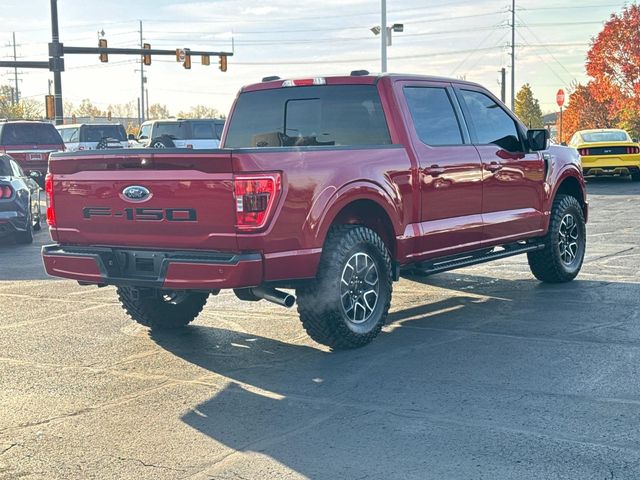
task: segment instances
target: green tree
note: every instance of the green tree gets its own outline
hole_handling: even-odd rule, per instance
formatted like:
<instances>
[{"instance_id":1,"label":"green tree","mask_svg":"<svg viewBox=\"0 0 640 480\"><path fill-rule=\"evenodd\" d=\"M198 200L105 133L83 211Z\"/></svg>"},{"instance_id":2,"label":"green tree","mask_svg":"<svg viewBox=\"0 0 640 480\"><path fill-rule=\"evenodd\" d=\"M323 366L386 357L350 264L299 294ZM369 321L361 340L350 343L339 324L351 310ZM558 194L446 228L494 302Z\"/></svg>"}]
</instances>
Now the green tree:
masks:
<instances>
[{"instance_id":1,"label":"green tree","mask_svg":"<svg viewBox=\"0 0 640 480\"><path fill-rule=\"evenodd\" d=\"M184 112L180 112L178 115L179 118L225 118L225 115L218 110L214 108L203 105L198 105L193 107L188 111Z\"/></svg>"},{"instance_id":2,"label":"green tree","mask_svg":"<svg viewBox=\"0 0 640 480\"><path fill-rule=\"evenodd\" d=\"M544 124L542 113L539 102L534 96L530 85L527 82L520 90L517 94L515 100L515 113L529 128L542 128Z\"/></svg>"}]
</instances>

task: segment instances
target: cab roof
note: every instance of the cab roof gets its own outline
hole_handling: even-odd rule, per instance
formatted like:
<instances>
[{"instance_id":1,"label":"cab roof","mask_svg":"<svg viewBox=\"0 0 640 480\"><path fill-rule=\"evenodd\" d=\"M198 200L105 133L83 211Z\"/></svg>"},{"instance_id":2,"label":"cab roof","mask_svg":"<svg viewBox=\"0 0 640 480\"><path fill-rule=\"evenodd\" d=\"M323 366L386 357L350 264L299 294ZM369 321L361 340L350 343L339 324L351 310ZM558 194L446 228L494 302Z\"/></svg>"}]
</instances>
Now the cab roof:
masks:
<instances>
[{"instance_id":1,"label":"cab roof","mask_svg":"<svg viewBox=\"0 0 640 480\"><path fill-rule=\"evenodd\" d=\"M282 88L284 83L305 80L323 79L325 83L315 85L374 85L383 78L389 78L392 82L405 80L410 81L414 80L453 83L474 86L480 86L480 85L469 81L445 77L424 75L393 73L371 74L361 74L360 71L356 71L350 75L321 75L301 76L289 78L270 77L266 77L264 81L244 86L241 91L243 92Z\"/></svg>"}]
</instances>

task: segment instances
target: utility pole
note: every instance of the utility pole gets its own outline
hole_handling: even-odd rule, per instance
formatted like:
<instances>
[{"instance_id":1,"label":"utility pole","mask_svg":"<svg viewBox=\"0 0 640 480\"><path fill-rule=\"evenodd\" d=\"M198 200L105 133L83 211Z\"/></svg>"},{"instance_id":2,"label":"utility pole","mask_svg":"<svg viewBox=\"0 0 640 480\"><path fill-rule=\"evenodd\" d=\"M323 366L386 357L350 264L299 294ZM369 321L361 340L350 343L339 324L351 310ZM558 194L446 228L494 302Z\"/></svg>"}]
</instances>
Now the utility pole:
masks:
<instances>
[{"instance_id":1,"label":"utility pole","mask_svg":"<svg viewBox=\"0 0 640 480\"><path fill-rule=\"evenodd\" d=\"M14 69L14 80L15 86L14 91L14 95L11 102L15 105L15 104L19 103L19 97L18 74L18 69L16 66ZM17 60L17 47L16 43L15 32L12 32L13 59L15 63Z\"/></svg>"},{"instance_id":2,"label":"utility pole","mask_svg":"<svg viewBox=\"0 0 640 480\"><path fill-rule=\"evenodd\" d=\"M380 27L381 47L381 72L383 73L387 72L387 37L388 33L387 28L387 21L386 0L381 0L381 23Z\"/></svg>"},{"instance_id":3,"label":"utility pole","mask_svg":"<svg viewBox=\"0 0 640 480\"><path fill-rule=\"evenodd\" d=\"M149 103L148 92L148 88L146 88L145 91L145 95L146 113L146 118L148 119L150 115L149 114Z\"/></svg>"},{"instance_id":4,"label":"utility pole","mask_svg":"<svg viewBox=\"0 0 640 480\"><path fill-rule=\"evenodd\" d=\"M502 67L501 70L501 83L500 81L501 87L501 100L504 104L506 101L506 68Z\"/></svg>"},{"instance_id":5,"label":"utility pole","mask_svg":"<svg viewBox=\"0 0 640 480\"><path fill-rule=\"evenodd\" d=\"M511 110L514 111L515 105L515 32L516 34L515 25L515 0L512 0L511 17L511 81Z\"/></svg>"},{"instance_id":6,"label":"utility pole","mask_svg":"<svg viewBox=\"0 0 640 480\"><path fill-rule=\"evenodd\" d=\"M140 61L141 87L141 93L140 97L141 105L140 111L141 113L141 121L144 122L145 118L145 87L144 66L144 62L141 56ZM142 50L143 46L143 33L142 22L140 19L139 23L140 43L140 47Z\"/></svg>"}]
</instances>

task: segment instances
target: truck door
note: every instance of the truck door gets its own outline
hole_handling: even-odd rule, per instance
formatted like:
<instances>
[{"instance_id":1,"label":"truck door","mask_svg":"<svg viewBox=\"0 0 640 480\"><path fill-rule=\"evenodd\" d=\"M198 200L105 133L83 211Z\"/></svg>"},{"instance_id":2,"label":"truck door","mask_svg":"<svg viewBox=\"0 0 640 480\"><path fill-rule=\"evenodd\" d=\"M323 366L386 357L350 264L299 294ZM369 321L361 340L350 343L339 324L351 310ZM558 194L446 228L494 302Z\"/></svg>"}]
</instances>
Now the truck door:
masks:
<instances>
[{"instance_id":1,"label":"truck door","mask_svg":"<svg viewBox=\"0 0 640 480\"><path fill-rule=\"evenodd\" d=\"M401 96L404 100L405 121L409 126L408 133L417 157L421 202L419 233L415 259L449 255L479 247L482 239L482 167L479 154L471 144L468 132L462 121L462 113L450 83L443 82L401 82Z\"/></svg>"},{"instance_id":2,"label":"truck door","mask_svg":"<svg viewBox=\"0 0 640 480\"><path fill-rule=\"evenodd\" d=\"M484 226L483 238L486 245L497 245L543 233L543 196L545 165L541 152L528 153L525 148L523 128L510 113L486 92L474 87L462 86L456 89L473 141L482 159L483 177L483 202L482 214Z\"/></svg>"}]
</instances>

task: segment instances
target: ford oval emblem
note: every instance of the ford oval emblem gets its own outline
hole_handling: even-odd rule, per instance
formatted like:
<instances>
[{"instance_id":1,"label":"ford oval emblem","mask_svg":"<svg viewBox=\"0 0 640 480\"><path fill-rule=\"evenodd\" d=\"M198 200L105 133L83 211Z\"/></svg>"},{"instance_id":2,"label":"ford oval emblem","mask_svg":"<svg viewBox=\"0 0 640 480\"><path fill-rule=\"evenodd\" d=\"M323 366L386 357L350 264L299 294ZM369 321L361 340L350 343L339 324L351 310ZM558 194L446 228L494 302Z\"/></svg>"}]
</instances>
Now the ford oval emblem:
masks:
<instances>
[{"instance_id":1,"label":"ford oval emblem","mask_svg":"<svg viewBox=\"0 0 640 480\"><path fill-rule=\"evenodd\" d=\"M141 202L146 200L151 197L151 192L146 187L137 185L133 185L127 187L122 190L122 195L124 199L133 202Z\"/></svg>"}]
</instances>

